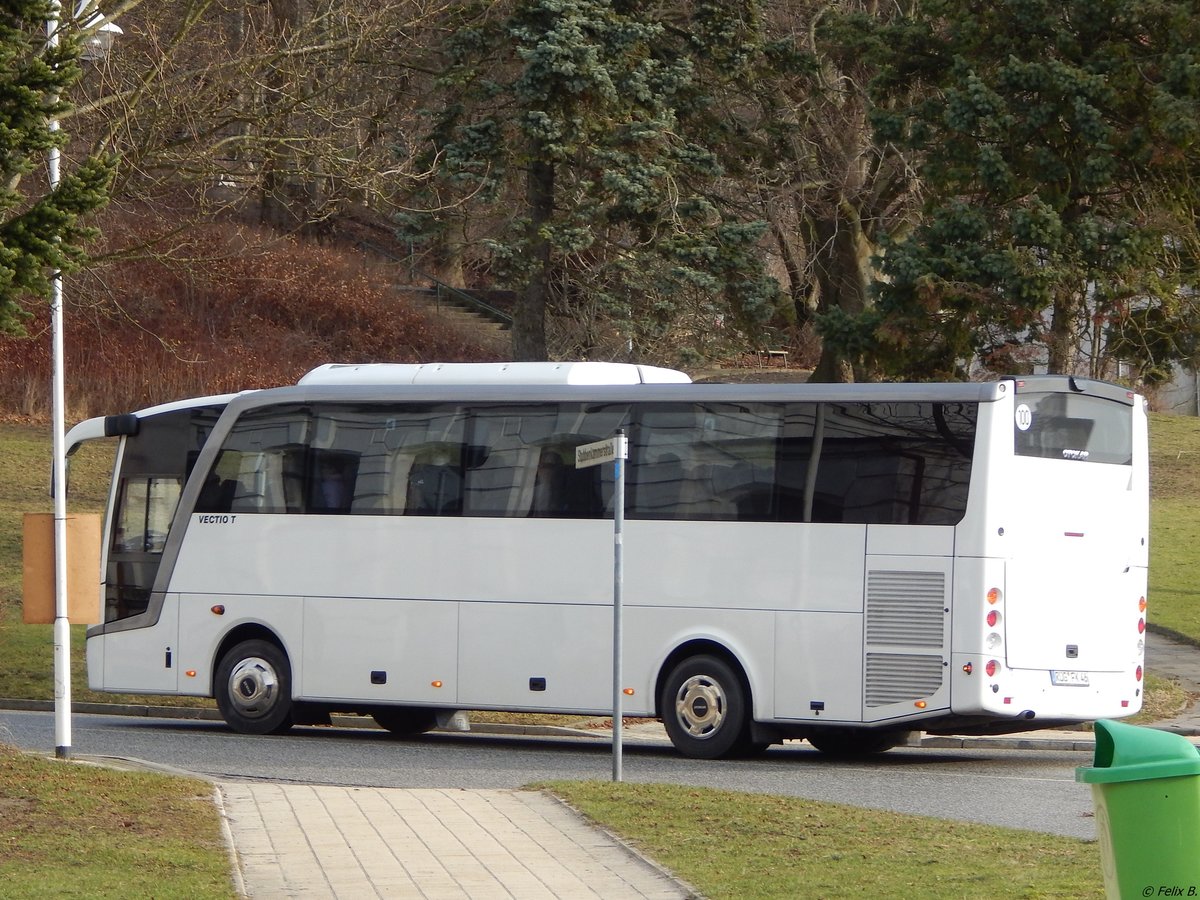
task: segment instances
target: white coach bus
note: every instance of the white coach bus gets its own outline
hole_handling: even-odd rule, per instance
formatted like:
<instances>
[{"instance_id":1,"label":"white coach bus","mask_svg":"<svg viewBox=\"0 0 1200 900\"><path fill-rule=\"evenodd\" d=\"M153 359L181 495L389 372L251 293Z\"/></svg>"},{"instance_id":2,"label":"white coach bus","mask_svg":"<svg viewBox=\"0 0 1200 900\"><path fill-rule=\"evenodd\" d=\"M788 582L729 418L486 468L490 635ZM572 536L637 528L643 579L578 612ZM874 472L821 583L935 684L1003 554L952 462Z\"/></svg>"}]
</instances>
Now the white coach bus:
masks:
<instances>
[{"instance_id":1,"label":"white coach bus","mask_svg":"<svg viewBox=\"0 0 1200 900\"><path fill-rule=\"evenodd\" d=\"M629 435L624 563L624 672L626 715L660 717L679 752L704 759L749 753L786 738L802 737L830 753L873 752L896 745L908 733L1005 733L1137 712L1141 705L1148 548L1147 426L1143 399L1119 386L1077 378L1045 376L978 384L703 385L666 370L612 363L320 367L294 386L179 402L76 425L66 446L102 436L119 437L105 528L104 621L87 632L88 681L93 690L214 697L231 729L248 733L275 733L343 711L368 715L398 735L427 731L460 709L602 714L612 711L612 467L574 468L574 448L624 431Z\"/></svg>"}]
</instances>

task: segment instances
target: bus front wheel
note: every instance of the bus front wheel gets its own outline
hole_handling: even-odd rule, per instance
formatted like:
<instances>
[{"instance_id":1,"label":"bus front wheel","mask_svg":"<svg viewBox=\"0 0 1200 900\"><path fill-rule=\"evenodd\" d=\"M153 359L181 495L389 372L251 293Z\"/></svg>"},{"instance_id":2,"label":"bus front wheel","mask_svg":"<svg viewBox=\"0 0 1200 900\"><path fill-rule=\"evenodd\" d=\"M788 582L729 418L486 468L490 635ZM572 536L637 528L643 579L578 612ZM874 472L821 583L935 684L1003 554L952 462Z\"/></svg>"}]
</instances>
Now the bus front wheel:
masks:
<instances>
[{"instance_id":1,"label":"bus front wheel","mask_svg":"<svg viewBox=\"0 0 1200 900\"><path fill-rule=\"evenodd\" d=\"M678 751L691 758L714 759L740 755L749 745L749 725L746 696L741 679L727 663L714 656L702 655L686 659L676 666L665 681L660 702L660 713L668 735Z\"/></svg>"},{"instance_id":2,"label":"bus front wheel","mask_svg":"<svg viewBox=\"0 0 1200 900\"><path fill-rule=\"evenodd\" d=\"M287 731L293 725L292 712L290 665L285 653L273 643L261 640L249 640L236 645L222 657L216 672L215 691L218 707L228 725L237 732L249 734L275 734Z\"/></svg>"}]
</instances>

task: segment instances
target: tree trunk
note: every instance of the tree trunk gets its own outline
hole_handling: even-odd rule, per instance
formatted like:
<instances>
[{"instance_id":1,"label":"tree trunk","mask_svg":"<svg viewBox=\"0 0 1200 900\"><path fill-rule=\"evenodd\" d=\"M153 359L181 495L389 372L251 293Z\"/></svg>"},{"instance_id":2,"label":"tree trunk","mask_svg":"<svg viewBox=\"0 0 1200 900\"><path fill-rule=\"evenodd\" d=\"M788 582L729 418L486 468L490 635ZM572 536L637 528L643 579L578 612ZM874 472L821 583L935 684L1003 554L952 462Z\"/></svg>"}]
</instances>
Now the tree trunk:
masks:
<instances>
[{"instance_id":1,"label":"tree trunk","mask_svg":"<svg viewBox=\"0 0 1200 900\"><path fill-rule=\"evenodd\" d=\"M514 311L512 331L513 358L517 361L537 361L546 359L545 317L552 262L551 243L543 231L553 215L555 180L554 164L541 156L530 164L527 188L527 200L530 216L528 243L530 250L531 270L524 288L519 294Z\"/></svg>"},{"instance_id":2,"label":"tree trunk","mask_svg":"<svg viewBox=\"0 0 1200 900\"><path fill-rule=\"evenodd\" d=\"M1074 374L1079 350L1074 319L1079 311L1075 296L1059 296L1054 301L1050 333L1048 343L1048 373L1053 374Z\"/></svg>"},{"instance_id":3,"label":"tree trunk","mask_svg":"<svg viewBox=\"0 0 1200 900\"><path fill-rule=\"evenodd\" d=\"M873 250L858 221L847 215L844 203L831 207L829 216L806 219L806 234L819 291L819 305L822 310L837 307L851 314L862 313L870 303L869 288L871 281L871 258ZM843 356L830 347L823 347L819 362L810 379L814 382L853 382L856 377L853 361Z\"/></svg>"},{"instance_id":4,"label":"tree trunk","mask_svg":"<svg viewBox=\"0 0 1200 900\"><path fill-rule=\"evenodd\" d=\"M795 314L797 326L804 326L812 320L813 313L809 306L809 296L808 281L804 276L802 262L797 255L790 239L773 215L770 219L770 228L777 245L788 281L788 292Z\"/></svg>"}]
</instances>

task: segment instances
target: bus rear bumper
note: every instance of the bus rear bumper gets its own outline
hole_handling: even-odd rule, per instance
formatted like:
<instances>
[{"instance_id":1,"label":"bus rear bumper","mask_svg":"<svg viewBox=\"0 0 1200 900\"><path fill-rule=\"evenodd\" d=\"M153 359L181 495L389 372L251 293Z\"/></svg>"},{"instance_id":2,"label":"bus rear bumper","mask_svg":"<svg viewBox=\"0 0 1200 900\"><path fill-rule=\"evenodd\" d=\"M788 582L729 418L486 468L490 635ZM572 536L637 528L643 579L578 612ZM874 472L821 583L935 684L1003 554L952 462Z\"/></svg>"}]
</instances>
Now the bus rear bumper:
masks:
<instances>
[{"instance_id":1,"label":"bus rear bumper","mask_svg":"<svg viewBox=\"0 0 1200 900\"><path fill-rule=\"evenodd\" d=\"M981 656L956 654L954 658L951 700L951 710L957 716L1004 717L1018 726L1012 730L1052 727L1049 723L1076 723L1102 718L1119 718L1135 714L1142 708L1143 684L1139 666L1133 663L1124 671L1073 671L1038 669L1011 669L1001 665L989 671L989 658Z\"/></svg>"}]
</instances>

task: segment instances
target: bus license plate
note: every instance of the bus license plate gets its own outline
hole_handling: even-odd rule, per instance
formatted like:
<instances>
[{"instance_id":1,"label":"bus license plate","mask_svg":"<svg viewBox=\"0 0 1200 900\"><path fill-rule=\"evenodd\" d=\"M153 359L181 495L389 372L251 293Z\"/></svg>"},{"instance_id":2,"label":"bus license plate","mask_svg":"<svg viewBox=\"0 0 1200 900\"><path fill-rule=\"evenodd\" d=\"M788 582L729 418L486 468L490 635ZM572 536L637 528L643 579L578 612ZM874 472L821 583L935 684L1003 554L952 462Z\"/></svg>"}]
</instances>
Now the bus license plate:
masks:
<instances>
[{"instance_id":1,"label":"bus license plate","mask_svg":"<svg viewBox=\"0 0 1200 900\"><path fill-rule=\"evenodd\" d=\"M1052 684L1059 686L1089 686L1089 677L1087 672L1059 670L1050 670Z\"/></svg>"}]
</instances>

